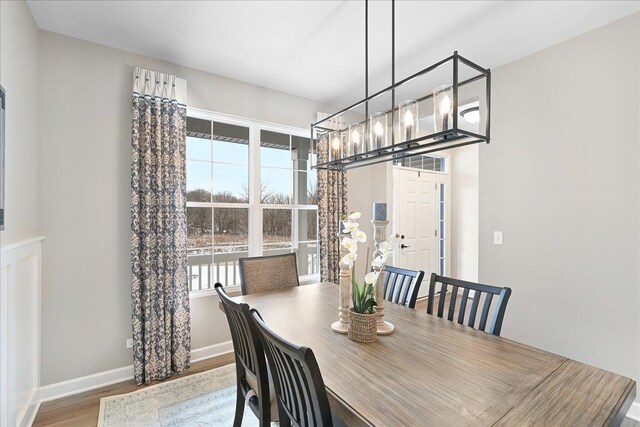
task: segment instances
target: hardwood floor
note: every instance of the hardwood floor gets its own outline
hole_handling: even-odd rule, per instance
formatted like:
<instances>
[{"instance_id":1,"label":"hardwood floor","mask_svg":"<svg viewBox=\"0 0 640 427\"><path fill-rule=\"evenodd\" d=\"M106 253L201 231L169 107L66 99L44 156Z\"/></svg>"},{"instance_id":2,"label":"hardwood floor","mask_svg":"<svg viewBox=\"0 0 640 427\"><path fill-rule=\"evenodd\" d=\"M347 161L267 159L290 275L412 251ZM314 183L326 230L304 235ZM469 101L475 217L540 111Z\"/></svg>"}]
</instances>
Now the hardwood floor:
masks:
<instances>
[{"instance_id":1,"label":"hardwood floor","mask_svg":"<svg viewBox=\"0 0 640 427\"><path fill-rule=\"evenodd\" d=\"M101 398L131 392L153 385L161 383L155 382L149 385L137 386L133 379L125 382L115 384L53 401L43 403L40 408L33 424L34 427L46 426L65 427L73 427L96 426L98 418ZM170 381L226 365L234 362L234 355L232 353L194 363L185 373L179 376L174 375L166 381Z\"/></svg>"}]
</instances>

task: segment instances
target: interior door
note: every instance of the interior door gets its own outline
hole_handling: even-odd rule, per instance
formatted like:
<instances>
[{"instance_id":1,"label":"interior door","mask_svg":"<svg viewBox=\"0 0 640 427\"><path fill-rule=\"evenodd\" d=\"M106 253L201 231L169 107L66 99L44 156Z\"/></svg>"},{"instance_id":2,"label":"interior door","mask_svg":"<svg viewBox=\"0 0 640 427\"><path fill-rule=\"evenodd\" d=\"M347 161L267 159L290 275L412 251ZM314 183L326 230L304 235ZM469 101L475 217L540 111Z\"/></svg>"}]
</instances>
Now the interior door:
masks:
<instances>
[{"instance_id":1,"label":"interior door","mask_svg":"<svg viewBox=\"0 0 640 427\"><path fill-rule=\"evenodd\" d=\"M394 179L394 231L405 236L399 249L397 249L394 258L394 265L404 268L425 271L425 277L419 293L419 297L428 295L428 281L432 272L437 272L437 246L436 227L438 199L437 200L436 182L434 174L422 170L399 167L394 167L393 175Z\"/></svg>"}]
</instances>

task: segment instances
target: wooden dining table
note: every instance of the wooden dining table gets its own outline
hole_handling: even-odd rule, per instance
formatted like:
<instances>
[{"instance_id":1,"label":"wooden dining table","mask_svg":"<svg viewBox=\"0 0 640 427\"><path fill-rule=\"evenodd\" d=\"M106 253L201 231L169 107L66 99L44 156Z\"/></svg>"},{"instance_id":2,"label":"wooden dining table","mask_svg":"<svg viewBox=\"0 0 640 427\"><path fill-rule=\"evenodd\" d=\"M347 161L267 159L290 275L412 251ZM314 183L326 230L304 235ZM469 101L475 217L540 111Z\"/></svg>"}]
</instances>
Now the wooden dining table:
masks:
<instances>
[{"instance_id":1,"label":"wooden dining table","mask_svg":"<svg viewBox=\"0 0 640 427\"><path fill-rule=\"evenodd\" d=\"M345 335L337 334L330 329L330 324L338 319L338 286L329 283L302 286L274 292L235 297L235 302L243 302L258 310L267 324L280 335L291 342L311 348L315 354L326 386L332 411L342 418L348 426L370 425L377 426L460 426L468 425L494 426L599 426L620 424L635 397L636 381L571 359L481 331L416 310L393 304L385 304L385 318L395 325L394 333L367 344L352 341Z\"/></svg>"}]
</instances>

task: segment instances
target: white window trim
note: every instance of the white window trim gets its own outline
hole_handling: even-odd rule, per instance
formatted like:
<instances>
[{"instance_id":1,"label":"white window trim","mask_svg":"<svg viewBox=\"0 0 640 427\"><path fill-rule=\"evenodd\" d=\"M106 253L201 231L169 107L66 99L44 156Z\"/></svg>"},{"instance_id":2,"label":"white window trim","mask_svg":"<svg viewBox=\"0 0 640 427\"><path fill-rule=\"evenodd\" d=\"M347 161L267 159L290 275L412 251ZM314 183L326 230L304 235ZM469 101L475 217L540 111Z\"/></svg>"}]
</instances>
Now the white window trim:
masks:
<instances>
[{"instance_id":1,"label":"white window trim","mask_svg":"<svg viewBox=\"0 0 640 427\"><path fill-rule=\"evenodd\" d=\"M249 152L248 165L238 165L248 167L249 181L249 202L243 204L215 202L187 202L188 207L243 208L249 210L249 224L248 249L248 256L258 256L262 254L263 238L262 215L263 209L287 209L318 210L317 205L293 205L261 204L259 192L254 190L260 188L261 182L260 149L259 136L261 130L283 133L306 138L310 137L310 131L306 129L259 120L252 119L190 107L187 107L187 116L194 118L211 121L217 121L249 128ZM315 274L298 276L301 285L320 282L320 273ZM190 291L189 298L197 298L215 295L215 288L210 289ZM240 293L240 286L230 286L224 288L229 294ZM318 242L319 240L292 241L292 247L299 243ZM286 170L286 168L271 167ZM195 161L199 159L189 159Z\"/></svg>"}]
</instances>

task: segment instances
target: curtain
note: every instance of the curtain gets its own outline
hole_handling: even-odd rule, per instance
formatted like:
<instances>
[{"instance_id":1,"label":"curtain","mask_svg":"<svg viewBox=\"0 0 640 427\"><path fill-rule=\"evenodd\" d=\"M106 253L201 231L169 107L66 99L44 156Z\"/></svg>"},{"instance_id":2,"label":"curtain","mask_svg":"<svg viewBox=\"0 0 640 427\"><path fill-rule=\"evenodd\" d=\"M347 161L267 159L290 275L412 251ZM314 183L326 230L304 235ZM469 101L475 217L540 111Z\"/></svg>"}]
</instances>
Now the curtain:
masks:
<instances>
[{"instance_id":1,"label":"curtain","mask_svg":"<svg viewBox=\"0 0 640 427\"><path fill-rule=\"evenodd\" d=\"M190 365L190 315L187 273L186 184L185 152L186 148L186 108L176 98L176 86L183 86L186 92L186 82L176 77L137 68L134 73L132 133L131 188L131 242L133 347L135 380L139 384L165 379L174 372L180 373Z\"/></svg>"},{"instance_id":2,"label":"curtain","mask_svg":"<svg viewBox=\"0 0 640 427\"><path fill-rule=\"evenodd\" d=\"M339 276L340 244L337 236L338 232L338 224L343 215L347 214L347 188L346 171L319 169L318 174L318 207L320 251L320 266L321 280L338 284ZM324 135L319 137L318 144L318 164L327 161L328 145L328 137Z\"/></svg>"}]
</instances>

